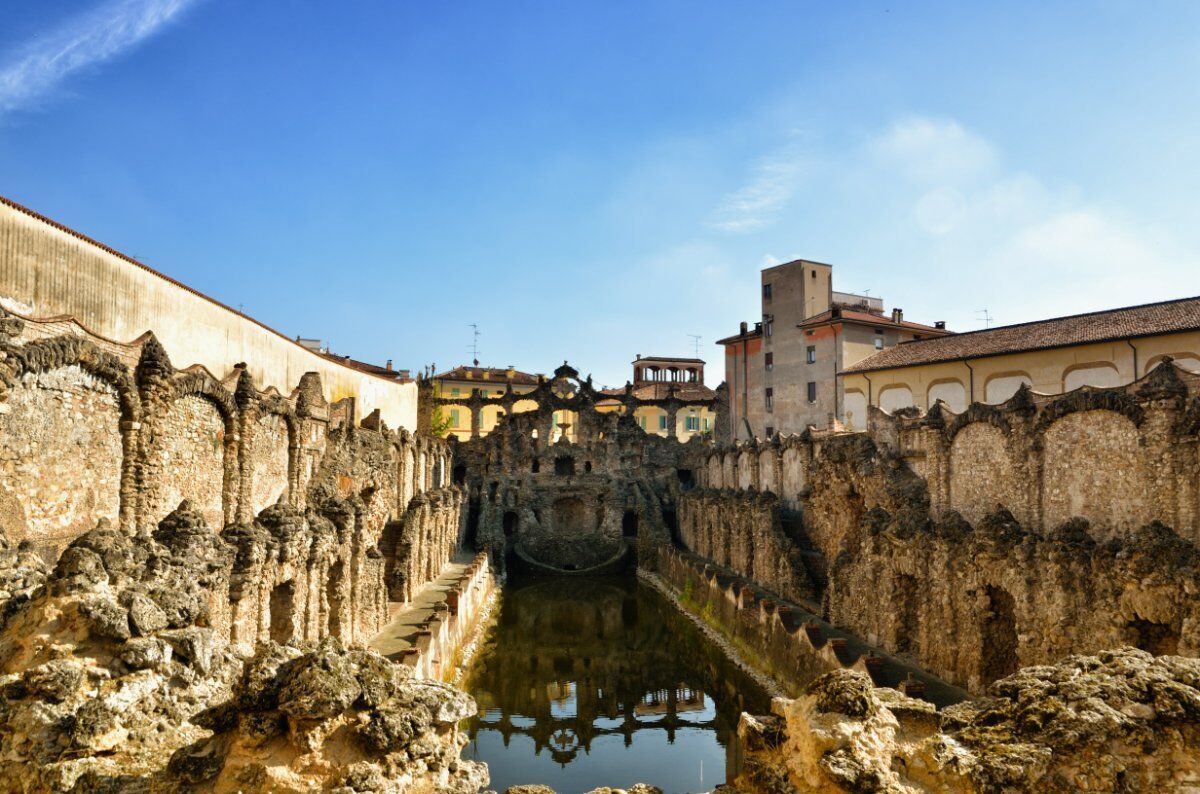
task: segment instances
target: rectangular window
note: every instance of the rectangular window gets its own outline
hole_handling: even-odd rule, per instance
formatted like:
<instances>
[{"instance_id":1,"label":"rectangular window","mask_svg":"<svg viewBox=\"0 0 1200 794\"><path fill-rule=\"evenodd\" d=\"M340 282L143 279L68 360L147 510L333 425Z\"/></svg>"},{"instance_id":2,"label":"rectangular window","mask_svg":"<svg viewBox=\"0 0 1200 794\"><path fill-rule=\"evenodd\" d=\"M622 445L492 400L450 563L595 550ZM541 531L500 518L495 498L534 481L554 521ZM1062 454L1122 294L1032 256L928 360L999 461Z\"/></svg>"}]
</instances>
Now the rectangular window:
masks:
<instances>
[{"instance_id":1,"label":"rectangular window","mask_svg":"<svg viewBox=\"0 0 1200 794\"><path fill-rule=\"evenodd\" d=\"M806 350L807 356L807 363L812 364L816 362L816 346L807 346Z\"/></svg>"},{"instance_id":2,"label":"rectangular window","mask_svg":"<svg viewBox=\"0 0 1200 794\"><path fill-rule=\"evenodd\" d=\"M770 301L772 298L772 292L771 283L763 284L763 301Z\"/></svg>"},{"instance_id":3,"label":"rectangular window","mask_svg":"<svg viewBox=\"0 0 1200 794\"><path fill-rule=\"evenodd\" d=\"M451 391L451 396L452 396L456 397L460 395L460 389L458 388L452 388Z\"/></svg>"},{"instance_id":4,"label":"rectangular window","mask_svg":"<svg viewBox=\"0 0 1200 794\"><path fill-rule=\"evenodd\" d=\"M764 332L767 337L771 337L773 334L773 318L767 318L764 322Z\"/></svg>"},{"instance_id":5,"label":"rectangular window","mask_svg":"<svg viewBox=\"0 0 1200 794\"><path fill-rule=\"evenodd\" d=\"M450 409L450 421L452 427L460 427L460 413L458 409Z\"/></svg>"},{"instance_id":6,"label":"rectangular window","mask_svg":"<svg viewBox=\"0 0 1200 794\"><path fill-rule=\"evenodd\" d=\"M659 416L659 430L667 430L667 418L664 414Z\"/></svg>"},{"instance_id":7,"label":"rectangular window","mask_svg":"<svg viewBox=\"0 0 1200 794\"><path fill-rule=\"evenodd\" d=\"M710 418L703 418L703 431L710 431Z\"/></svg>"},{"instance_id":8,"label":"rectangular window","mask_svg":"<svg viewBox=\"0 0 1200 794\"><path fill-rule=\"evenodd\" d=\"M770 426L765 427L766 438L769 439L774 436L774 428Z\"/></svg>"},{"instance_id":9,"label":"rectangular window","mask_svg":"<svg viewBox=\"0 0 1200 794\"><path fill-rule=\"evenodd\" d=\"M765 406L767 411L771 411L773 408L773 388L769 387L765 389Z\"/></svg>"},{"instance_id":10,"label":"rectangular window","mask_svg":"<svg viewBox=\"0 0 1200 794\"><path fill-rule=\"evenodd\" d=\"M884 350L884 339L877 335L874 339L874 346L876 350Z\"/></svg>"},{"instance_id":11,"label":"rectangular window","mask_svg":"<svg viewBox=\"0 0 1200 794\"><path fill-rule=\"evenodd\" d=\"M695 432L700 429L699 424L700 420L698 416L689 415L685 417L685 429L688 431Z\"/></svg>"},{"instance_id":12,"label":"rectangular window","mask_svg":"<svg viewBox=\"0 0 1200 794\"><path fill-rule=\"evenodd\" d=\"M764 365L767 370L773 370L773 352L766 352L764 358Z\"/></svg>"},{"instance_id":13,"label":"rectangular window","mask_svg":"<svg viewBox=\"0 0 1200 794\"><path fill-rule=\"evenodd\" d=\"M807 398L810 403L815 403L817 398L817 382L807 382Z\"/></svg>"}]
</instances>

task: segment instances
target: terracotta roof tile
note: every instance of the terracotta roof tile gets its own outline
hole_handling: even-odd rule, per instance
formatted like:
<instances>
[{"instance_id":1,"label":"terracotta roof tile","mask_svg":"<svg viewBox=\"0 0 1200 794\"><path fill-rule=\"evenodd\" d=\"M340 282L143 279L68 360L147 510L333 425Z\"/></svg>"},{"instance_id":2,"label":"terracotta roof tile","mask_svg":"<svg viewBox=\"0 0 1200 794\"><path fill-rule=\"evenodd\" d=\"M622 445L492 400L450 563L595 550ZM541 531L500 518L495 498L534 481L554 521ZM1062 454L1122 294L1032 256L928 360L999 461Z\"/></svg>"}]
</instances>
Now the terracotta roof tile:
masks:
<instances>
[{"instance_id":1,"label":"terracotta roof tile","mask_svg":"<svg viewBox=\"0 0 1200 794\"><path fill-rule=\"evenodd\" d=\"M504 368L461 366L433 376L432 380L476 381L487 382L507 382L511 379L508 376L509 369ZM510 381L517 384L537 385L539 376L513 369L513 376Z\"/></svg>"},{"instance_id":2,"label":"terracotta roof tile","mask_svg":"<svg viewBox=\"0 0 1200 794\"><path fill-rule=\"evenodd\" d=\"M869 312L840 308L838 317L833 316L833 309L819 313L801 322L798 327L808 327L837 321L848 322L854 322L867 325L900 327L939 335L952 333L943 329L903 320L895 323L889 315L877 314Z\"/></svg>"},{"instance_id":3,"label":"terracotta roof tile","mask_svg":"<svg viewBox=\"0 0 1200 794\"><path fill-rule=\"evenodd\" d=\"M846 369L845 373L864 372L959 360L1178 332L1200 330L1200 296L1050 319L903 343L884 350Z\"/></svg>"}]
</instances>

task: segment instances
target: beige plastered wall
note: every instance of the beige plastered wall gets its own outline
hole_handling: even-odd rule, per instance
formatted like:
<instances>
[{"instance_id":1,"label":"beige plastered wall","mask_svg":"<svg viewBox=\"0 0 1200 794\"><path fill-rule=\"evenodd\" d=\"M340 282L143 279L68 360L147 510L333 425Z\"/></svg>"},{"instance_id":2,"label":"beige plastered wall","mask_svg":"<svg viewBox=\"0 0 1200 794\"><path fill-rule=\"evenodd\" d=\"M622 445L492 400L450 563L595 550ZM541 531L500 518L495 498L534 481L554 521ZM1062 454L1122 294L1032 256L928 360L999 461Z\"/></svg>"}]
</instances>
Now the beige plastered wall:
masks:
<instances>
[{"instance_id":1,"label":"beige plastered wall","mask_svg":"<svg viewBox=\"0 0 1200 794\"><path fill-rule=\"evenodd\" d=\"M258 387L290 394L307 371L318 372L328 401L354 397L360 418L378 408L385 423L394 428L416 429L417 391L415 383L403 383L367 374L321 357L278 333L167 278L6 203L0 201L0 297L9 311L36 318L72 316L96 335L127 344L151 330L167 350L173 365L180 369L199 363L219 378L224 378L236 363L245 362Z\"/></svg>"},{"instance_id":2,"label":"beige plastered wall","mask_svg":"<svg viewBox=\"0 0 1200 794\"><path fill-rule=\"evenodd\" d=\"M914 406L924 410L929 409L928 390L936 384L959 382L966 392L970 390L972 369L974 373L974 394L968 394L968 401L987 402L987 384L994 379L1024 376L1029 380L1033 391L1044 394L1057 394L1066 391L1068 376L1074 371L1108 365L1116 370L1116 385L1127 384L1143 376L1166 355L1176 358L1184 368L1196 369L1200 354L1200 330L1140 338L1051 349L862 373L852 373L841 376L846 394L856 391L869 396L871 404L879 406L881 393L890 388L901 386L911 389ZM1137 372L1134 371L1134 348L1136 348Z\"/></svg>"}]
</instances>

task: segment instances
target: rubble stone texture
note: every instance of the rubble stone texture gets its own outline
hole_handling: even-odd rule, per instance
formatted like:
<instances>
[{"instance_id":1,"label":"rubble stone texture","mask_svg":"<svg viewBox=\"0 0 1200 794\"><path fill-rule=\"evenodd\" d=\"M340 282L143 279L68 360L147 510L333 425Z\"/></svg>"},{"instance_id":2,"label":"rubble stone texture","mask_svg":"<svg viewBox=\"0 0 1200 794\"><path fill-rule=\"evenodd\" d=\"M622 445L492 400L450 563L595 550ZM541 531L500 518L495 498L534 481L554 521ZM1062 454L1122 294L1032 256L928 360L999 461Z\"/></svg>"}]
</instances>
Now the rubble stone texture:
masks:
<instances>
[{"instance_id":1,"label":"rubble stone texture","mask_svg":"<svg viewBox=\"0 0 1200 794\"><path fill-rule=\"evenodd\" d=\"M885 689L875 689L865 674L835 670L814 682L802 698L774 701L772 716L743 716L739 729L747 753L741 773L722 791L745 794L785 792L942 792L957 794L1018 791L1039 793L1189 791L1200 785L1200 659L1153 655L1126 647L1092 656L1072 656L1053 666L1031 667L991 685L987 697L935 712L931 705Z\"/></svg>"}]
</instances>

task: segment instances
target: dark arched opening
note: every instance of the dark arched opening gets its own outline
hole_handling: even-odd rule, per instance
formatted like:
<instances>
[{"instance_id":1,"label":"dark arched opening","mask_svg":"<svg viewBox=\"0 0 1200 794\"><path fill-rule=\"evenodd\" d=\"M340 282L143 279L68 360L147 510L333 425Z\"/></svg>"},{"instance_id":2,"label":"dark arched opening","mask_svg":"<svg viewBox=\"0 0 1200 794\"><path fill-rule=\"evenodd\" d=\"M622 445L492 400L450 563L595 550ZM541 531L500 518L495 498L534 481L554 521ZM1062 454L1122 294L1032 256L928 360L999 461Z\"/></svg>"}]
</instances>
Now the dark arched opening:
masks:
<instances>
[{"instance_id":1,"label":"dark arched opening","mask_svg":"<svg viewBox=\"0 0 1200 794\"><path fill-rule=\"evenodd\" d=\"M575 474L575 462L573 458L564 456L555 459L555 474L559 476L569 476Z\"/></svg>"},{"instance_id":2,"label":"dark arched opening","mask_svg":"<svg viewBox=\"0 0 1200 794\"><path fill-rule=\"evenodd\" d=\"M679 535L677 516L673 508L664 508L662 512L663 521L669 533L673 543L678 546L683 545Z\"/></svg>"},{"instance_id":3,"label":"dark arched opening","mask_svg":"<svg viewBox=\"0 0 1200 794\"><path fill-rule=\"evenodd\" d=\"M982 681L985 685L1015 673L1018 668L1018 639L1015 615L1015 602L1013 596L1001 587L987 586L988 610L983 617L981 629L982 645L982 656L980 672Z\"/></svg>"},{"instance_id":4,"label":"dark arched opening","mask_svg":"<svg viewBox=\"0 0 1200 794\"><path fill-rule=\"evenodd\" d=\"M519 519L517 513L513 511L506 511L503 516L503 533L506 538L514 538L519 525Z\"/></svg>"},{"instance_id":5,"label":"dark arched opening","mask_svg":"<svg viewBox=\"0 0 1200 794\"><path fill-rule=\"evenodd\" d=\"M638 527L638 515L632 510L626 510L622 519L622 535L627 538L637 537Z\"/></svg>"},{"instance_id":6,"label":"dark arched opening","mask_svg":"<svg viewBox=\"0 0 1200 794\"><path fill-rule=\"evenodd\" d=\"M1138 648L1154 655L1176 655L1178 650L1179 634L1168 625L1145 620L1140 617L1126 624L1126 629L1129 636L1129 641Z\"/></svg>"},{"instance_id":7,"label":"dark arched opening","mask_svg":"<svg viewBox=\"0 0 1200 794\"><path fill-rule=\"evenodd\" d=\"M294 583L290 580L274 587L271 593L269 603L269 635L271 640L280 644L289 644L293 639L295 627L294 615L295 601L295 590Z\"/></svg>"},{"instance_id":8,"label":"dark arched opening","mask_svg":"<svg viewBox=\"0 0 1200 794\"><path fill-rule=\"evenodd\" d=\"M455 485L463 485L466 480L466 468L465 464L456 464L452 470L452 480Z\"/></svg>"}]
</instances>

